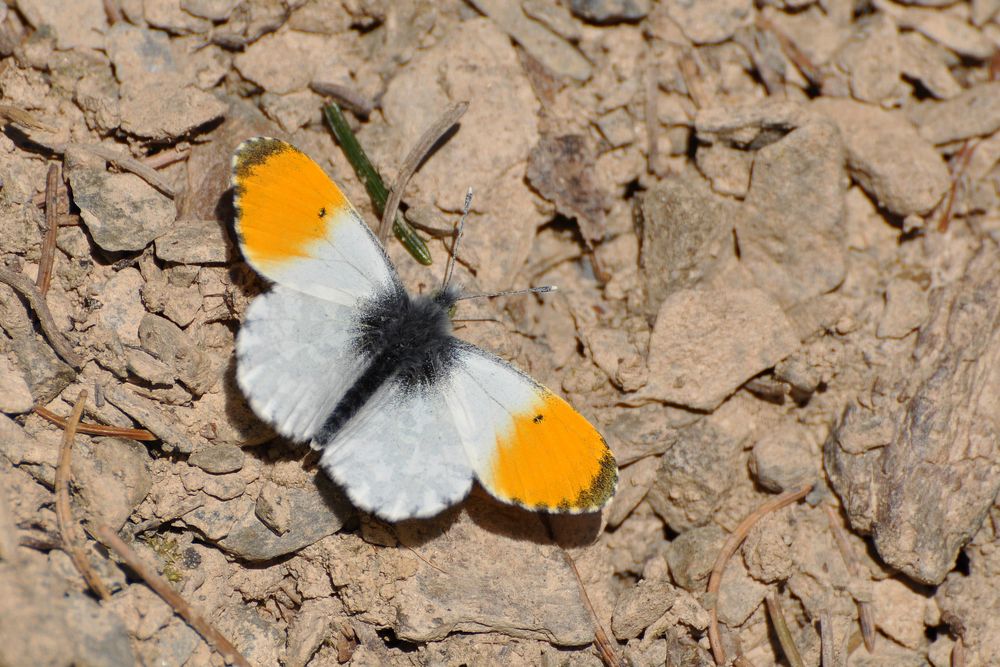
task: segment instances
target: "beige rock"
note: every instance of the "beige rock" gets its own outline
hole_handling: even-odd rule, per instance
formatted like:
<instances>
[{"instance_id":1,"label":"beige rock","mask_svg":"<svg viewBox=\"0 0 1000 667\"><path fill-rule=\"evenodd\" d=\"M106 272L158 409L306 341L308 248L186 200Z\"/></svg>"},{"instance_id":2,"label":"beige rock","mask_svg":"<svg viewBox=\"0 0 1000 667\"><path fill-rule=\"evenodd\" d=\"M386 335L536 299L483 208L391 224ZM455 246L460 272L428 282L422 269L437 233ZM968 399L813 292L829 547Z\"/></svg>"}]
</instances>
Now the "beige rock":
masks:
<instances>
[{"instance_id":1,"label":"beige rock","mask_svg":"<svg viewBox=\"0 0 1000 667\"><path fill-rule=\"evenodd\" d=\"M561 645L572 646L589 643L592 638L589 619L579 597L579 586L557 547L552 544L537 516L472 496L461 511L452 511L434 522L408 522L395 527L401 543L410 545L423 563L434 562L434 568L420 563L414 574L397 582L393 603L399 612L394 626L398 637L411 641L437 641L452 632L498 632L515 637L539 639Z\"/></svg>"},{"instance_id":2,"label":"beige rock","mask_svg":"<svg viewBox=\"0 0 1000 667\"><path fill-rule=\"evenodd\" d=\"M307 88L314 75L328 60L330 56L324 57L324 46L328 40L320 35L288 30L282 30L261 37L235 58L234 65L243 76L270 93L283 94Z\"/></svg>"},{"instance_id":3,"label":"beige rock","mask_svg":"<svg viewBox=\"0 0 1000 667\"><path fill-rule=\"evenodd\" d=\"M215 220L178 220L174 229L156 240L155 249L158 258L165 261L189 264L209 264L226 262L231 251L231 243L223 224Z\"/></svg>"},{"instance_id":4,"label":"beige rock","mask_svg":"<svg viewBox=\"0 0 1000 667\"><path fill-rule=\"evenodd\" d=\"M130 348L125 351L125 364L129 372L151 384L168 386L178 377L170 367L141 350Z\"/></svg>"},{"instance_id":5,"label":"beige rock","mask_svg":"<svg viewBox=\"0 0 1000 667\"><path fill-rule=\"evenodd\" d=\"M909 648L920 648L925 640L924 627L925 608L929 602L928 597L896 578L874 582L874 616L878 628L891 638Z\"/></svg>"},{"instance_id":6,"label":"beige rock","mask_svg":"<svg viewBox=\"0 0 1000 667\"><path fill-rule=\"evenodd\" d=\"M187 461L192 465L212 474L225 474L239 471L243 466L245 456L243 450L234 445L226 444L219 444L204 449L200 449L192 453Z\"/></svg>"},{"instance_id":7,"label":"beige rock","mask_svg":"<svg viewBox=\"0 0 1000 667\"><path fill-rule=\"evenodd\" d=\"M609 526L614 527L620 525L648 493L650 487L655 479L659 465L659 461L656 457L650 456L641 459L629 466L620 468L618 486L614 497L609 508L607 520Z\"/></svg>"},{"instance_id":8,"label":"beige rock","mask_svg":"<svg viewBox=\"0 0 1000 667\"><path fill-rule=\"evenodd\" d=\"M92 525L105 524L118 531L149 491L152 483L149 467L149 457L144 446L136 441L119 438L102 438L94 441L86 440L78 445L73 458L73 478L78 490L77 497L83 506L83 515Z\"/></svg>"},{"instance_id":9,"label":"beige rock","mask_svg":"<svg viewBox=\"0 0 1000 667\"><path fill-rule=\"evenodd\" d=\"M646 497L646 501L673 530L681 532L708 522L727 496L733 490L741 476L745 477L745 464L739 454L747 440L749 425L753 420L735 399L726 402L712 414L674 434L671 445L661 458L656 478Z\"/></svg>"},{"instance_id":10,"label":"beige rock","mask_svg":"<svg viewBox=\"0 0 1000 667\"><path fill-rule=\"evenodd\" d=\"M938 203L951 182L947 166L940 155L904 117L878 108L844 99L823 98L815 101L813 107L825 114L839 126L847 152L848 166L852 176L880 205L901 216L928 212Z\"/></svg>"},{"instance_id":11,"label":"beige rock","mask_svg":"<svg viewBox=\"0 0 1000 667\"><path fill-rule=\"evenodd\" d=\"M181 0L143 0L144 17L149 24L155 27L163 29L175 34L200 33L207 32L212 26L211 22L183 9Z\"/></svg>"},{"instance_id":12,"label":"beige rock","mask_svg":"<svg viewBox=\"0 0 1000 667\"><path fill-rule=\"evenodd\" d=\"M122 387L110 386L105 389L106 400L134 419L144 428L149 430L162 440L167 450L176 450L182 453L189 453L194 450L195 442L205 442L200 436L193 436L178 426L176 417L173 413L171 407L150 400Z\"/></svg>"},{"instance_id":13,"label":"beige rock","mask_svg":"<svg viewBox=\"0 0 1000 667\"><path fill-rule=\"evenodd\" d=\"M741 27L752 23L753 4L746 0L711 0L707 2L685 3L670 3L667 11L688 38L696 44L712 44L722 42L730 38Z\"/></svg>"},{"instance_id":14,"label":"beige rock","mask_svg":"<svg viewBox=\"0 0 1000 667\"><path fill-rule=\"evenodd\" d=\"M750 208L738 219L736 230L742 264L753 276L757 286L771 294L786 308L832 290L843 281L846 270L846 251L843 236L845 203L844 148L837 128L827 120L801 119L802 125L779 140L757 151L749 189L745 202Z\"/></svg>"},{"instance_id":15,"label":"beige rock","mask_svg":"<svg viewBox=\"0 0 1000 667\"><path fill-rule=\"evenodd\" d=\"M200 127L221 117L226 112L226 104L216 97L192 85L174 87L162 82L148 81L137 85L123 85L120 106L122 121L121 128L131 134L156 141L174 140L196 131Z\"/></svg>"},{"instance_id":16,"label":"beige rock","mask_svg":"<svg viewBox=\"0 0 1000 667\"><path fill-rule=\"evenodd\" d=\"M520 4L522 9L527 16L543 24L553 32L572 42L579 42L582 36L582 31L580 23L574 19L566 6L549 4L543 0L526 0Z\"/></svg>"},{"instance_id":17,"label":"beige rock","mask_svg":"<svg viewBox=\"0 0 1000 667\"><path fill-rule=\"evenodd\" d=\"M179 379L196 394L201 395L210 389L218 379L218 374L210 358L196 346L187 334L175 325L164 318L151 314L146 314L139 325L139 337L144 350L173 369Z\"/></svg>"},{"instance_id":18,"label":"beige rock","mask_svg":"<svg viewBox=\"0 0 1000 667\"><path fill-rule=\"evenodd\" d=\"M6 355L0 354L0 412L11 414L21 414L31 410L34 403L30 390L24 376L17 367Z\"/></svg>"},{"instance_id":19,"label":"beige rock","mask_svg":"<svg viewBox=\"0 0 1000 667\"><path fill-rule=\"evenodd\" d=\"M105 250L116 252L141 250L156 238L167 232L176 215L174 202L139 177L130 173L108 173L103 165L77 151L68 149L66 156L66 170L73 193L74 202L80 209L82 218L95 242Z\"/></svg>"},{"instance_id":20,"label":"beige rock","mask_svg":"<svg viewBox=\"0 0 1000 667\"><path fill-rule=\"evenodd\" d=\"M641 215L641 245L640 268L646 293L645 309L649 318L654 318L666 297L680 290L707 285L736 261L732 241L733 217L737 214L735 205L710 191L702 178L685 175L677 178L667 179L650 189L642 200Z\"/></svg>"},{"instance_id":21,"label":"beige rock","mask_svg":"<svg viewBox=\"0 0 1000 667\"><path fill-rule=\"evenodd\" d=\"M712 410L750 378L786 357L798 347L798 340L780 307L762 290L752 289L695 289L679 291L667 297L660 309L651 337L648 360L649 381L641 396L702 410Z\"/></svg>"},{"instance_id":22,"label":"beige rock","mask_svg":"<svg viewBox=\"0 0 1000 667\"><path fill-rule=\"evenodd\" d=\"M1000 127L1000 82L990 82L977 85L948 100L928 103L916 110L915 115L922 135L934 144L940 144L992 134Z\"/></svg>"},{"instance_id":23,"label":"beige rock","mask_svg":"<svg viewBox=\"0 0 1000 667\"><path fill-rule=\"evenodd\" d=\"M272 483L266 483L262 488L255 504L255 514L257 518L277 535L281 536L288 532L291 522L291 506L287 495L282 492L281 488Z\"/></svg>"},{"instance_id":24,"label":"beige rock","mask_svg":"<svg viewBox=\"0 0 1000 667\"><path fill-rule=\"evenodd\" d=\"M101 0L80 0L79 2L65 3L58 0L18 0L17 8L29 23L36 28L47 27L54 34L58 48L64 50L79 48L99 49L104 46L103 34L108 26L106 15Z\"/></svg>"},{"instance_id":25,"label":"beige rock","mask_svg":"<svg viewBox=\"0 0 1000 667\"><path fill-rule=\"evenodd\" d=\"M887 287L885 296L886 304L878 323L877 336L881 338L902 338L920 327L928 318L930 313L927 292L913 281L901 278L894 278Z\"/></svg>"},{"instance_id":26,"label":"beige rock","mask_svg":"<svg viewBox=\"0 0 1000 667\"><path fill-rule=\"evenodd\" d=\"M103 68L92 72L82 77L77 83L74 90L74 99L84 111L87 117L88 125L104 133L110 133L119 127L121 121L118 85L109 69Z\"/></svg>"},{"instance_id":27,"label":"beige rock","mask_svg":"<svg viewBox=\"0 0 1000 667\"><path fill-rule=\"evenodd\" d=\"M976 28L964 20L948 12L912 7L903 7L888 0L875 0L875 6L890 16L902 27L919 31L930 39L964 56L979 59L988 59L995 50L996 46Z\"/></svg>"},{"instance_id":28,"label":"beige rock","mask_svg":"<svg viewBox=\"0 0 1000 667\"><path fill-rule=\"evenodd\" d=\"M753 153L736 149L721 143L699 145L695 158L699 169L712 183L712 187L717 193L741 198L745 196L748 191L753 160Z\"/></svg>"},{"instance_id":29,"label":"beige rock","mask_svg":"<svg viewBox=\"0 0 1000 667\"><path fill-rule=\"evenodd\" d=\"M673 579L683 589L690 592L699 592L704 590L716 557L727 537L724 531L716 524L686 530L671 542L667 557Z\"/></svg>"},{"instance_id":30,"label":"beige rock","mask_svg":"<svg viewBox=\"0 0 1000 667\"><path fill-rule=\"evenodd\" d=\"M733 628L738 627L744 623L762 603L768 590L767 586L757 581L750 576L742 560L737 558L731 561L724 574L724 582L717 603L718 616L720 621Z\"/></svg>"},{"instance_id":31,"label":"beige rock","mask_svg":"<svg viewBox=\"0 0 1000 667\"><path fill-rule=\"evenodd\" d=\"M995 584L996 573L977 571L968 576L956 571L950 573L934 598L941 610L942 619L956 632L966 636L963 640L969 665L988 665L1000 652L1000 595Z\"/></svg>"},{"instance_id":32,"label":"beige rock","mask_svg":"<svg viewBox=\"0 0 1000 667\"><path fill-rule=\"evenodd\" d=\"M743 543L740 550L749 575L766 583L773 583L786 580L797 567L797 555L793 553L792 544L797 529L789 510L782 510L764 518L752 529Z\"/></svg>"},{"instance_id":33,"label":"beige rock","mask_svg":"<svg viewBox=\"0 0 1000 667\"><path fill-rule=\"evenodd\" d=\"M791 491L813 481L818 475L816 460L818 448L814 443L810 443L810 436L807 430L789 424L765 431L754 445L751 461L751 469L759 484L765 488L777 492Z\"/></svg>"},{"instance_id":34,"label":"beige rock","mask_svg":"<svg viewBox=\"0 0 1000 667\"><path fill-rule=\"evenodd\" d=\"M901 65L904 74L918 81L933 94L940 99L949 99L961 93L963 88L954 77L949 66L952 55L917 32L910 32L900 36L903 47Z\"/></svg>"},{"instance_id":35,"label":"beige rock","mask_svg":"<svg viewBox=\"0 0 1000 667\"><path fill-rule=\"evenodd\" d=\"M543 65L559 76L567 76L579 81L586 81L591 76L591 65L571 44L534 21L528 19L517 4L498 0L472 0L471 4L492 20L505 32Z\"/></svg>"},{"instance_id":36,"label":"beige rock","mask_svg":"<svg viewBox=\"0 0 1000 667\"><path fill-rule=\"evenodd\" d=\"M654 403L645 403L626 410L617 410L609 416L604 429L606 438L615 444L615 455L620 465L625 465L644 457L663 453L673 445L677 436L676 429L689 425L699 420L698 414L681 408Z\"/></svg>"},{"instance_id":37,"label":"beige rock","mask_svg":"<svg viewBox=\"0 0 1000 667\"><path fill-rule=\"evenodd\" d=\"M306 667L320 646L328 637L337 632L337 624L334 620L342 610L336 598L330 598L306 600L297 611L288 630L288 650L283 660L284 667Z\"/></svg>"},{"instance_id":38,"label":"beige rock","mask_svg":"<svg viewBox=\"0 0 1000 667\"><path fill-rule=\"evenodd\" d=\"M158 83L176 86L181 84L178 64L171 49L168 35L162 31L146 29L122 21L114 24L107 32L107 53L112 62L117 80L123 84L138 86L155 76Z\"/></svg>"},{"instance_id":39,"label":"beige rock","mask_svg":"<svg viewBox=\"0 0 1000 667\"><path fill-rule=\"evenodd\" d=\"M180 0L180 9L192 15L215 22L222 22L227 20L235 8L240 4L241 0Z\"/></svg>"},{"instance_id":40,"label":"beige rock","mask_svg":"<svg viewBox=\"0 0 1000 667\"><path fill-rule=\"evenodd\" d=\"M961 278L937 289L931 301L931 317L922 327L913 356L895 365L879 380L880 391L870 391L871 398L849 408L825 444L825 467L833 488L839 494L853 528L873 534L875 547L885 561L921 583L939 584L953 567L959 551L979 529L1000 488L999 426L993 416L1000 392L1000 382L994 370L1000 362L1000 309L990 295L1000 289L1000 253L993 242L985 242L960 273Z\"/></svg>"},{"instance_id":41,"label":"beige rock","mask_svg":"<svg viewBox=\"0 0 1000 667\"><path fill-rule=\"evenodd\" d=\"M833 59L834 64L847 74L852 97L860 101L874 103L893 103L906 97L910 89L902 80L903 47L896 24L884 14L878 14L858 22L850 40L844 44Z\"/></svg>"},{"instance_id":42,"label":"beige rock","mask_svg":"<svg viewBox=\"0 0 1000 667\"><path fill-rule=\"evenodd\" d=\"M851 34L846 21L842 24L838 22L832 7L821 9L815 3L799 11L781 11L771 6L763 6L760 10L763 16L779 28L804 55L815 65L827 65ZM853 28L853 16L849 20Z\"/></svg>"},{"instance_id":43,"label":"beige rock","mask_svg":"<svg viewBox=\"0 0 1000 667\"><path fill-rule=\"evenodd\" d=\"M676 595L674 587L669 581L644 579L636 585L624 591L617 600L612 618L612 631L617 639L624 640L636 637L651 624L670 609Z\"/></svg>"},{"instance_id":44,"label":"beige rock","mask_svg":"<svg viewBox=\"0 0 1000 667\"><path fill-rule=\"evenodd\" d=\"M325 102L324 98L311 90L297 90L286 94L278 94L266 92L261 95L260 104L267 116L275 120L285 132L292 133L311 123L322 123L322 107Z\"/></svg>"},{"instance_id":45,"label":"beige rock","mask_svg":"<svg viewBox=\"0 0 1000 667\"><path fill-rule=\"evenodd\" d=\"M115 333L124 345L135 346L139 344L138 329L142 317L146 314L140 295L140 291L144 284L143 278L135 268L126 267L109 278L97 295L101 305L97 313L97 321Z\"/></svg>"}]
</instances>

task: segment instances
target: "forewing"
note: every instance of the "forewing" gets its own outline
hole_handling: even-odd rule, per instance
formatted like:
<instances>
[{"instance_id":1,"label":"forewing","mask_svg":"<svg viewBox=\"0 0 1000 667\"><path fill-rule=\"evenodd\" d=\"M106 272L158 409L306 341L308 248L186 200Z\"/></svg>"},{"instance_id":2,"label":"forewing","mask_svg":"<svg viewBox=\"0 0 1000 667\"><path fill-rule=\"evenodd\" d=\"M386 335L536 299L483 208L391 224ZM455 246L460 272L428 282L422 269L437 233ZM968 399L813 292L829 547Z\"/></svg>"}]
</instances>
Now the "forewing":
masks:
<instances>
[{"instance_id":1,"label":"forewing","mask_svg":"<svg viewBox=\"0 0 1000 667\"><path fill-rule=\"evenodd\" d=\"M341 485L355 506L391 521L432 516L462 499L470 491L473 475L460 436L449 412L440 384L409 386L397 379L389 379L329 441L315 444L323 452L320 463L326 472Z\"/></svg>"},{"instance_id":2,"label":"forewing","mask_svg":"<svg viewBox=\"0 0 1000 667\"><path fill-rule=\"evenodd\" d=\"M457 360L448 385L447 401L476 476L484 488L498 500L541 511L579 513L599 510L613 495L617 480L617 464L604 439L590 423L564 400L499 358L471 345L461 344L457 353Z\"/></svg>"},{"instance_id":3,"label":"forewing","mask_svg":"<svg viewBox=\"0 0 1000 667\"><path fill-rule=\"evenodd\" d=\"M348 306L354 305L357 300L399 286L399 280L383 249L338 187L313 160L286 142L266 137L258 137L243 142L234 153L232 178L237 231L241 250L247 262L268 279L307 294Z\"/></svg>"},{"instance_id":4,"label":"forewing","mask_svg":"<svg viewBox=\"0 0 1000 667\"><path fill-rule=\"evenodd\" d=\"M340 400L371 362L353 346L356 309L279 285L259 296L251 303L237 337L237 381L255 413L283 435L297 441L311 440Z\"/></svg>"}]
</instances>

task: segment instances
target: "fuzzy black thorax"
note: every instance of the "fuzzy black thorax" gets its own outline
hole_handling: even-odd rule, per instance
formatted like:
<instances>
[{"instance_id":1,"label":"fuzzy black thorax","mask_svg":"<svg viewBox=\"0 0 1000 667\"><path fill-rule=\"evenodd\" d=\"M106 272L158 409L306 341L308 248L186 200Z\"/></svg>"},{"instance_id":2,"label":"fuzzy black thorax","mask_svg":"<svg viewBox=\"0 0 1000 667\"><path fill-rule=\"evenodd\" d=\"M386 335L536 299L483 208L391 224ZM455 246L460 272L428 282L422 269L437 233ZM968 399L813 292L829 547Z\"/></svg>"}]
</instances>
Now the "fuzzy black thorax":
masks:
<instances>
[{"instance_id":1,"label":"fuzzy black thorax","mask_svg":"<svg viewBox=\"0 0 1000 667\"><path fill-rule=\"evenodd\" d=\"M407 391L425 387L444 377L454 359L457 341L452 335L450 312L458 297L456 290L447 288L428 296L412 297L401 287L376 295L358 309L360 313L355 326L354 351L371 363L343 397L314 438L320 442L328 442L345 423L358 412L380 387L391 380L399 381Z\"/></svg>"},{"instance_id":2,"label":"fuzzy black thorax","mask_svg":"<svg viewBox=\"0 0 1000 667\"><path fill-rule=\"evenodd\" d=\"M425 385L435 380L447 365L453 352L454 342L449 311L456 301L456 293L448 288L429 296L412 297L402 289L396 289L387 294L381 294L360 308L361 314L356 329L355 347L358 353L373 359L389 373L398 377L407 385Z\"/></svg>"}]
</instances>

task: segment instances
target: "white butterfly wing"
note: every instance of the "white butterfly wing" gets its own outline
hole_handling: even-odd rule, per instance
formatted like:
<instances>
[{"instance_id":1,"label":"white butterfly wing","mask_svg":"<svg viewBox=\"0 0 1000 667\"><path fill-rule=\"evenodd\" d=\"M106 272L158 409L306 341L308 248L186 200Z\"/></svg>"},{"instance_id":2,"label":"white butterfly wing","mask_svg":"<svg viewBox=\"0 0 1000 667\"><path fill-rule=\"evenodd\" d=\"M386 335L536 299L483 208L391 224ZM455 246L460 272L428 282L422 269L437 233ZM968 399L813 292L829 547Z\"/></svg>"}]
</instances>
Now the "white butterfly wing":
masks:
<instances>
[{"instance_id":1,"label":"white butterfly wing","mask_svg":"<svg viewBox=\"0 0 1000 667\"><path fill-rule=\"evenodd\" d=\"M329 475L342 486L354 504L389 521L432 516L465 497L471 488L473 476L458 429L452 419L440 384L409 386L397 379L391 379L380 387L358 412L337 431L331 440L320 443L323 451L320 464Z\"/></svg>"},{"instance_id":2,"label":"white butterfly wing","mask_svg":"<svg viewBox=\"0 0 1000 667\"><path fill-rule=\"evenodd\" d=\"M248 263L270 280L298 291L349 307L376 292L400 287L400 282L382 247L337 186L313 160L286 142L266 137L258 137L243 142L234 153L232 178L237 231L241 250Z\"/></svg>"},{"instance_id":3,"label":"white butterfly wing","mask_svg":"<svg viewBox=\"0 0 1000 667\"><path fill-rule=\"evenodd\" d=\"M506 362L474 346L461 343L446 392L447 402L475 475L486 490L499 500L539 511L578 513L598 510L613 497L617 481L617 464L604 439L591 424L565 401Z\"/></svg>"},{"instance_id":4,"label":"white butterfly wing","mask_svg":"<svg viewBox=\"0 0 1000 667\"><path fill-rule=\"evenodd\" d=\"M308 441L314 436L348 390L368 367L371 360L354 349L356 309L351 308L275 284L271 291L257 297L248 308L236 341L237 381L255 413L283 435L299 442Z\"/></svg>"},{"instance_id":5,"label":"white butterfly wing","mask_svg":"<svg viewBox=\"0 0 1000 667\"><path fill-rule=\"evenodd\" d=\"M234 155L232 179L239 246L246 260L260 273L276 283L272 290L256 298L248 309L237 339L237 381L255 412L281 434L298 441L309 441L371 361L352 346L359 305L378 293L401 288L397 275L380 245L336 185L313 160L286 142L261 136L241 143Z\"/></svg>"}]
</instances>

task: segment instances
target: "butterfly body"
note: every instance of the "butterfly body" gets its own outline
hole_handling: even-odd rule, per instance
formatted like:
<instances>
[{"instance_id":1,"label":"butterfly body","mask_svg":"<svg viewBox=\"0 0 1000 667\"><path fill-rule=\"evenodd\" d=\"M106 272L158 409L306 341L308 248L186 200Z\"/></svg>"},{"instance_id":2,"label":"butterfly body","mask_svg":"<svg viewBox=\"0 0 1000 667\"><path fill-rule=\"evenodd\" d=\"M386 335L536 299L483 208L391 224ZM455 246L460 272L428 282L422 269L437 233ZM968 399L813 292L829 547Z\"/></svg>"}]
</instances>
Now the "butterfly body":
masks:
<instances>
[{"instance_id":1,"label":"butterfly body","mask_svg":"<svg viewBox=\"0 0 1000 667\"><path fill-rule=\"evenodd\" d=\"M370 360L370 364L344 396L324 423L315 439L318 443L331 440L337 432L375 393L385 383L397 379L408 390L424 388L444 380L455 360L458 342L453 336L449 312L457 295L453 289L446 289L432 295L412 297L402 288L377 296L358 306L357 322L354 328L355 336L351 344L359 355Z\"/></svg>"},{"instance_id":2,"label":"butterfly body","mask_svg":"<svg viewBox=\"0 0 1000 667\"><path fill-rule=\"evenodd\" d=\"M618 468L604 440L588 421L560 398L501 359L453 336L450 314L460 294L450 286L429 295L409 295L383 249L337 187L314 162L286 142L258 137L240 145L233 159L233 186L240 247L247 262L276 285L251 303L237 338L237 381L257 415L291 440L306 442L321 453L320 466L340 484L355 505L390 521L431 516L463 499L476 479L496 499L528 508L556 512L596 512L613 496Z\"/></svg>"}]
</instances>

